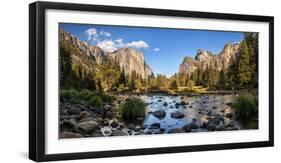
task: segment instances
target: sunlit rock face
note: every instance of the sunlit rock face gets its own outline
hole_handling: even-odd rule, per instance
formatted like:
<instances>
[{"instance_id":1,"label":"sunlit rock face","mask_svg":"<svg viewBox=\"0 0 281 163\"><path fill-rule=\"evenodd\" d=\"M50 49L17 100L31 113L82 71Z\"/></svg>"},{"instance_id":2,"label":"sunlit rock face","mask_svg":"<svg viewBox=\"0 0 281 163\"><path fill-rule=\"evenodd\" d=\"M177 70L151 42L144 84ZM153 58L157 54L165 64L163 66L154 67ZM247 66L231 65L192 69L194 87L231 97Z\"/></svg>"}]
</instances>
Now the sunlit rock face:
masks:
<instances>
[{"instance_id":1,"label":"sunlit rock face","mask_svg":"<svg viewBox=\"0 0 281 163\"><path fill-rule=\"evenodd\" d=\"M212 65L215 69L219 70L227 68L235 63L239 57L239 43L233 43L235 44L227 43L219 54L212 54L211 52L200 49L197 52L195 59L189 57L185 57L182 63L180 64L179 69L179 73L191 73L200 68L204 70L208 67Z\"/></svg>"},{"instance_id":2,"label":"sunlit rock face","mask_svg":"<svg viewBox=\"0 0 281 163\"><path fill-rule=\"evenodd\" d=\"M109 58L115 60L119 63L120 67L124 69L126 75L131 75L133 71L134 72L135 72L143 78L145 78L152 74L152 70L145 62L143 53L140 52L135 49L131 48L122 48L110 54L109 53Z\"/></svg>"},{"instance_id":3,"label":"sunlit rock face","mask_svg":"<svg viewBox=\"0 0 281 163\"><path fill-rule=\"evenodd\" d=\"M68 45L74 48L78 51L94 60L95 62L95 63L99 64L103 62L106 59L107 55L100 47L96 46L92 46L85 42L83 42L71 34L60 29L59 34L59 40L62 41L66 42Z\"/></svg>"},{"instance_id":4,"label":"sunlit rock face","mask_svg":"<svg viewBox=\"0 0 281 163\"><path fill-rule=\"evenodd\" d=\"M61 43L65 43L68 47L72 49L71 54L72 62L80 65L87 70L94 68L95 64L100 64L104 62L108 59L114 60L118 62L120 67L120 68L124 68L125 74L130 75L131 75L133 71L137 74L143 78L146 78L153 73L152 70L149 65L145 63L145 61L143 53L138 51L138 50L131 48L122 48L115 51L111 53L108 53L101 49L100 47L96 46L89 45L89 44L80 40L76 37L69 33L64 31L65 30L60 29L59 34L59 40Z\"/></svg>"}]
</instances>

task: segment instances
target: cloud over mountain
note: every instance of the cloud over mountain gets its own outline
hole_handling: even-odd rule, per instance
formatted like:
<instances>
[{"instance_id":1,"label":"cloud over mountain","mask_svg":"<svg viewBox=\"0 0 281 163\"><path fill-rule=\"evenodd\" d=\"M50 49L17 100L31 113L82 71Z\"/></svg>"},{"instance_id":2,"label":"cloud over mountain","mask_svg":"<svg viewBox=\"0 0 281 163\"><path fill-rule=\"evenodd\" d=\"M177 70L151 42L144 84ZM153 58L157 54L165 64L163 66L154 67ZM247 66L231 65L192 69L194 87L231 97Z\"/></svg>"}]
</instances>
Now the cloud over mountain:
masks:
<instances>
[{"instance_id":1,"label":"cloud over mountain","mask_svg":"<svg viewBox=\"0 0 281 163\"><path fill-rule=\"evenodd\" d=\"M85 33L87 37L87 40L95 44L105 51L108 52L112 52L120 48L131 47L131 48L140 49L146 49L150 47L149 44L142 40L136 41L127 42L123 42L123 39L121 38L114 40L113 41L111 33L108 32L103 30L98 31L96 28L91 28L87 30L86 29Z\"/></svg>"}]
</instances>

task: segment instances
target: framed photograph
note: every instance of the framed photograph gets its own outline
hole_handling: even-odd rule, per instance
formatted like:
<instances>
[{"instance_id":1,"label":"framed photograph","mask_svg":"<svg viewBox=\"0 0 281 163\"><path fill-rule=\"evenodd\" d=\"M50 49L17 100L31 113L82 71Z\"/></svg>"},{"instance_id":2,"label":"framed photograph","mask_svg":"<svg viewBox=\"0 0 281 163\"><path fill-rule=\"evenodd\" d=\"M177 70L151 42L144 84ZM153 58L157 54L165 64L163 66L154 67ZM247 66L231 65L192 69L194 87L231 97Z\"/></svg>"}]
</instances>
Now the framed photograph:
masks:
<instances>
[{"instance_id":1,"label":"framed photograph","mask_svg":"<svg viewBox=\"0 0 281 163\"><path fill-rule=\"evenodd\" d=\"M30 24L29 29L30 70L29 93L29 158L35 161L45 161L124 156L181 152L215 150L273 146L274 129L273 110L273 91L274 21L273 17L267 16L230 14L126 7L47 2L36 2L29 5Z\"/></svg>"}]
</instances>

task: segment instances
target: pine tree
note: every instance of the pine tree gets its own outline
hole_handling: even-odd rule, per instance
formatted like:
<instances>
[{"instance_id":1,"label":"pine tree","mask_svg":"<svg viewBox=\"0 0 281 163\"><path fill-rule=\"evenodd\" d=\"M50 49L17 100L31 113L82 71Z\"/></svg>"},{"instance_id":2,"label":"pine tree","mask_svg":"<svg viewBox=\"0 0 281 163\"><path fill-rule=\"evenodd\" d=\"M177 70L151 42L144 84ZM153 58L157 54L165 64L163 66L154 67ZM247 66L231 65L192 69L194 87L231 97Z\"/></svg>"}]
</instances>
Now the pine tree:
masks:
<instances>
[{"instance_id":1,"label":"pine tree","mask_svg":"<svg viewBox=\"0 0 281 163\"><path fill-rule=\"evenodd\" d=\"M224 69L221 69L219 76L219 82L218 80L219 86L222 90L225 86L225 83L227 79L226 78L226 74Z\"/></svg>"},{"instance_id":2,"label":"pine tree","mask_svg":"<svg viewBox=\"0 0 281 163\"><path fill-rule=\"evenodd\" d=\"M220 89L224 89L226 85L227 81L227 74L225 66L225 64L224 60L223 60L221 69L219 73L218 82Z\"/></svg>"},{"instance_id":3,"label":"pine tree","mask_svg":"<svg viewBox=\"0 0 281 163\"><path fill-rule=\"evenodd\" d=\"M197 79L195 83L197 84L195 85L202 85L202 82L203 78L202 80L203 76L203 72L201 68L198 68L197 71Z\"/></svg>"},{"instance_id":4,"label":"pine tree","mask_svg":"<svg viewBox=\"0 0 281 163\"><path fill-rule=\"evenodd\" d=\"M121 71L120 75L119 84L121 84L126 85L127 83L127 81L124 67L123 65Z\"/></svg>"},{"instance_id":5,"label":"pine tree","mask_svg":"<svg viewBox=\"0 0 281 163\"><path fill-rule=\"evenodd\" d=\"M102 84L100 79L98 79L97 82L97 88L99 91L103 91L103 89Z\"/></svg>"},{"instance_id":6,"label":"pine tree","mask_svg":"<svg viewBox=\"0 0 281 163\"><path fill-rule=\"evenodd\" d=\"M246 41L242 41L241 46L240 52L240 56L237 67L237 74L236 72L237 80L237 86L239 87L243 86L248 85L251 80L251 76L250 59L248 47Z\"/></svg>"},{"instance_id":7,"label":"pine tree","mask_svg":"<svg viewBox=\"0 0 281 163\"><path fill-rule=\"evenodd\" d=\"M176 80L177 79L173 79L170 84L170 89L175 90L179 89L178 88L178 84Z\"/></svg>"},{"instance_id":8,"label":"pine tree","mask_svg":"<svg viewBox=\"0 0 281 163\"><path fill-rule=\"evenodd\" d=\"M70 51L68 47L65 43L61 42L60 43L60 52L59 59L60 65L59 63L60 69L60 86L63 87L70 87L70 81L67 79L71 78L72 63Z\"/></svg>"}]
</instances>

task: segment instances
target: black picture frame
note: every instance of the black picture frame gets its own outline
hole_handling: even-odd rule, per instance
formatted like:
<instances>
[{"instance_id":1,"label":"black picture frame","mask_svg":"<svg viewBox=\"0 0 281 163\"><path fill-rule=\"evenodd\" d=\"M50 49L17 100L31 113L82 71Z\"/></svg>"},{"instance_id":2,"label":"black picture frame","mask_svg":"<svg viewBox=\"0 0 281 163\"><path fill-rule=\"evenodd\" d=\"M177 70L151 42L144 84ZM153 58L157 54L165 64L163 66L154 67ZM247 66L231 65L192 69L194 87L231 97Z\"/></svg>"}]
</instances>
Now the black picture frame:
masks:
<instances>
[{"instance_id":1,"label":"black picture frame","mask_svg":"<svg viewBox=\"0 0 281 163\"><path fill-rule=\"evenodd\" d=\"M274 111L273 107L274 101L274 60L274 18L269 16L245 15L217 13L204 12L184 11L160 9L111 6L66 3L46 2L35 2L29 5L29 159L36 161L52 161L59 160L82 159L91 158L112 157L123 156L140 155L183 152L198 151L217 150L243 148L264 147L274 146ZM244 21L269 22L269 72L269 84L268 88L269 94L269 134L269 141L223 144L203 145L157 148L125 150L90 152L58 154L46 154L45 151L45 74L45 14L46 9L77 11L88 11L130 14L151 15L182 17L202 18L224 20L239 20Z\"/></svg>"}]
</instances>

